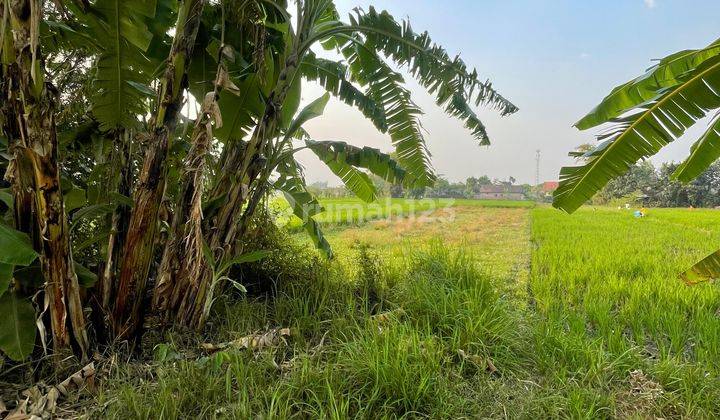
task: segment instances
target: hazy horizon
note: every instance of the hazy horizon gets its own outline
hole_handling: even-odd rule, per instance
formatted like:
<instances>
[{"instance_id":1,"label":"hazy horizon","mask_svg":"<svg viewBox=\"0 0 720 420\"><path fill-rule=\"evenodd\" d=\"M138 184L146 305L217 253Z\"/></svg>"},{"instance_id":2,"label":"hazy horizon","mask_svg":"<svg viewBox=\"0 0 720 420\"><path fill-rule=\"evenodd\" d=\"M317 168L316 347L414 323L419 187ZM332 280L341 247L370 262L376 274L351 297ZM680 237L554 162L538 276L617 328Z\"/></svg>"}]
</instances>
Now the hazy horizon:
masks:
<instances>
[{"instance_id":1,"label":"hazy horizon","mask_svg":"<svg viewBox=\"0 0 720 420\"><path fill-rule=\"evenodd\" d=\"M491 109L477 108L478 113L488 129L492 142L491 147L480 147L460 122L447 116L434 103L433 98L410 78L406 80L416 102L425 112L422 122L436 172L453 181L484 175L499 179L516 178L519 183L535 183L535 150L541 150L541 181L556 180L560 167L573 162L566 154L580 143L593 143L595 131L580 132L571 125L592 108L615 86L639 75L656 60L679 50L702 48L716 39L720 2L705 0L692 1L697 7L687 7L687 1L671 0L555 1L523 0L519 1L355 0L337 0L337 5L344 18L353 7L386 9L398 18L409 18L415 31L428 31L434 41L444 46L451 55L460 53L467 64L478 69L481 78L489 79L497 90L521 109L517 114L503 118ZM307 131L317 140L339 140L391 151L390 138L378 132L358 111L332 99L323 117L306 124ZM341 181L311 154L302 153L300 159L305 167L308 182L327 181L331 185L339 185ZM692 139L682 138L655 157L654 162L683 160L688 153ZM320 87L308 86L303 93L303 102L309 102L322 94Z\"/></svg>"}]
</instances>

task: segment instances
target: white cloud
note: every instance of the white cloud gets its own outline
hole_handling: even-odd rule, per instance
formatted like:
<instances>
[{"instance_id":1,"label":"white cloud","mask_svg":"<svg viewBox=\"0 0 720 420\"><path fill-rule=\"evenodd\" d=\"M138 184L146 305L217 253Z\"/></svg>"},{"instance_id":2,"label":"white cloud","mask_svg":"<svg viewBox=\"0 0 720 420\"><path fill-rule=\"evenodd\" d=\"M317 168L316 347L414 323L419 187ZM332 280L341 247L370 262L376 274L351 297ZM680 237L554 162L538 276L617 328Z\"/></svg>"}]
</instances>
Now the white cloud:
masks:
<instances>
[{"instance_id":1,"label":"white cloud","mask_svg":"<svg viewBox=\"0 0 720 420\"><path fill-rule=\"evenodd\" d=\"M591 56L592 55L586 52L583 52L578 56L582 59L589 59Z\"/></svg>"},{"instance_id":2,"label":"white cloud","mask_svg":"<svg viewBox=\"0 0 720 420\"><path fill-rule=\"evenodd\" d=\"M656 5L656 0L643 0L646 7L649 8L654 8Z\"/></svg>"}]
</instances>

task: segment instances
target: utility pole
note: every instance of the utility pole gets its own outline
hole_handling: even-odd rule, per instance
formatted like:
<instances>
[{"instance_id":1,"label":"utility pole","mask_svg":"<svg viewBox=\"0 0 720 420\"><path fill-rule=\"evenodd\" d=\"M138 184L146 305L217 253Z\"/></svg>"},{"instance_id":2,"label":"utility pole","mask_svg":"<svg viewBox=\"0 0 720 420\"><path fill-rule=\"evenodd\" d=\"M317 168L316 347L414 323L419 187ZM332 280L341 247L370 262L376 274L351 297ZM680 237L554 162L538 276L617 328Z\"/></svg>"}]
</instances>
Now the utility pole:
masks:
<instances>
[{"instance_id":1,"label":"utility pole","mask_svg":"<svg viewBox=\"0 0 720 420\"><path fill-rule=\"evenodd\" d=\"M540 164L541 150L537 149L539 150L536 150L536 170L535 185L538 186L540 185Z\"/></svg>"}]
</instances>

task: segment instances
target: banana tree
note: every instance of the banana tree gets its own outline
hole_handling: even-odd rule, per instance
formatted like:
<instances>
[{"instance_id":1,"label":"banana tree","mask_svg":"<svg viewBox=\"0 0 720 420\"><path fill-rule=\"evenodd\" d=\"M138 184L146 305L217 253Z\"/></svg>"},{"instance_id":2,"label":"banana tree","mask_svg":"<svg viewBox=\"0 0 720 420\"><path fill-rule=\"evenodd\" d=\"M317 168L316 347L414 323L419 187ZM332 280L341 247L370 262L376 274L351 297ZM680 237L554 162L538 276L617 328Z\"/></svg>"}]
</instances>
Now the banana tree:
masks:
<instances>
[{"instance_id":1,"label":"banana tree","mask_svg":"<svg viewBox=\"0 0 720 420\"><path fill-rule=\"evenodd\" d=\"M705 169L720 157L720 39L703 48L695 50L684 50L663 58L643 75L615 88L599 105L574 125L582 131L607 123L605 130L598 136L599 144L580 156L583 164L579 166L562 168L560 185L554 194L554 206L567 212L572 213L601 189L611 180L627 172L632 165L657 153L664 147L678 138L705 117L711 116L710 125L691 148L689 157L676 169L673 178L688 183L703 173ZM720 278L720 252L711 255L681 275L688 283Z\"/></svg>"},{"instance_id":2,"label":"banana tree","mask_svg":"<svg viewBox=\"0 0 720 420\"><path fill-rule=\"evenodd\" d=\"M312 218L320 209L316 200L307 191L300 167L293 154L301 148L310 148L361 198L370 201L375 198L375 188L365 170L391 180L418 186L430 185L434 178L419 120L420 110L413 102L400 74L392 69L386 59L404 68L433 95L447 113L462 120L482 145L489 142L485 128L469 105L489 104L505 115L516 111L516 107L492 89L489 83L479 81L477 73L468 69L460 58L452 59L443 48L433 44L426 33L416 34L407 23L399 23L386 12L379 13L373 7L367 12L357 10L346 23L341 21L332 1L326 0L297 1L293 12L283 4L272 2L259 2L266 14L261 20L264 31L274 39L283 41L278 45L266 45L267 50L276 49L265 59L265 65L255 68L241 67L236 70L247 75L236 84L244 91L242 100L263 97L263 102L241 109L225 109L222 98L219 103L224 125L232 121L234 131L218 134L226 137L218 178L211 189L205 211L204 235L212 251L226 256L243 252L238 247L256 208L263 196L275 190L282 191L302 219L314 242L330 257L331 251L318 226ZM308 140L298 147L297 141L304 137L303 123L321 114L330 95L322 97L295 115L303 80L318 81L331 94L362 111L380 130L389 134L396 150L397 162L373 148L358 149L340 142L315 142ZM191 272L187 269L163 277L162 290L155 290L155 301L167 302L156 309L179 314L166 316L198 329L204 322L202 310L212 273L209 264L199 257ZM345 56L347 63L320 59L311 51L315 45L338 51ZM239 141L232 136L244 137L244 129L251 132L247 141Z\"/></svg>"},{"instance_id":3,"label":"banana tree","mask_svg":"<svg viewBox=\"0 0 720 420\"><path fill-rule=\"evenodd\" d=\"M142 322L141 310L149 272L152 261L158 213L164 190L167 167L168 154L184 98L184 92L188 85L187 73L202 15L205 0L185 0L180 3L175 36L166 64L165 72L160 80L160 90L150 129L150 143L147 149L134 194L134 203L129 222L122 254L122 263L117 282L117 292L113 309L113 328L116 338L123 339L134 338Z\"/></svg>"},{"instance_id":4,"label":"banana tree","mask_svg":"<svg viewBox=\"0 0 720 420\"><path fill-rule=\"evenodd\" d=\"M40 32L43 9L42 2L36 0L6 1L2 2L2 22L0 32L2 50L4 87L8 90L2 95L10 104L2 118L8 145L13 152L7 175L15 190L15 212L17 226L21 228L33 223L41 270L44 280L44 306L49 313L53 346L56 356L71 351L74 346L82 359L86 359L89 344L78 279L70 246L69 228L60 181L56 116L58 93L52 82L46 79L43 52L40 42ZM32 191L33 201L27 202L26 190ZM17 117L17 123L6 122L8 117ZM28 221L28 209L35 219ZM2 252L12 252L6 248Z\"/></svg>"},{"instance_id":5,"label":"banana tree","mask_svg":"<svg viewBox=\"0 0 720 420\"><path fill-rule=\"evenodd\" d=\"M370 202L378 195L369 175L409 186L431 185L435 178L420 123L421 111L414 102L397 67L415 78L448 114L463 121L479 144L489 144L489 135L472 108L484 104L506 115L518 110L458 58L453 58L424 33L418 33L386 12L356 10L342 22L331 0L282 1L260 0L108 0L57 2L0 0L2 64L0 88L0 169L8 181L0 186L0 233L0 251L14 247L28 252L12 260L0 253L0 300L15 299L10 307L27 334L30 320L43 329L45 315L43 300L29 301L39 287L26 279L45 268L39 276L46 285L58 285L53 276L62 275L71 294L65 301L70 340L52 339L82 356L88 349L82 313L91 307L90 321L99 343L136 339L142 331L146 307L168 322L201 329L222 286L233 283L219 274L217 261L244 262L256 250L244 249L245 236L264 197L283 193L317 246L330 258L332 251L314 218L323 208L308 191L296 152L309 149L361 198ZM311 138L302 125L311 119L320 117L331 96L357 109L391 140L393 157L376 149ZM26 158L23 133L33 120L46 121L44 137L53 149L41 166ZM28 356L37 337L44 344L44 335L16 334L0 323L0 350L17 358ZM19 19L11 19L13 4L28 4L33 23L21 34L29 47L14 45ZM328 92L300 110L303 84L317 83ZM26 110L20 98L40 98L47 106ZM52 185L51 207L36 198L46 192L37 185ZM315 54L321 47L335 52L344 59L331 61ZM64 269L51 271L44 264L52 256ZM49 253L43 247L49 237L62 253ZM50 99L60 102L56 125L51 124L56 109ZM39 181L36 168L52 172ZM61 235L46 235L51 224ZM30 83L8 83L21 76ZM4 345L5 337L23 338Z\"/></svg>"}]
</instances>

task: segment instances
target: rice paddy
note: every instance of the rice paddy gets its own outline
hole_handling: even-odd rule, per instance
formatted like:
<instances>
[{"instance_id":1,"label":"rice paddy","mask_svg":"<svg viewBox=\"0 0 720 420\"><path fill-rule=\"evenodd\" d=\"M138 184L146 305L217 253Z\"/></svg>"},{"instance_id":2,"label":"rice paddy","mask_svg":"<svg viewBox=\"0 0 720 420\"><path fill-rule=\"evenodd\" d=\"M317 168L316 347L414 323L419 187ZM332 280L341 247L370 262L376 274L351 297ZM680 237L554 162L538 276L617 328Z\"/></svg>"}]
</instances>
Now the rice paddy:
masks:
<instances>
[{"instance_id":1,"label":"rice paddy","mask_svg":"<svg viewBox=\"0 0 720 420\"><path fill-rule=\"evenodd\" d=\"M222 342L277 328L290 328L290 336L264 348L241 348L206 354L193 339L176 332L166 332L145 365L113 370L92 414L118 418L484 418L713 418L720 415L720 291L714 283L687 287L676 275L720 245L720 211L652 208L646 218L634 219L631 211L589 207L570 217L546 206L475 201L445 202L394 200L376 210L348 211L363 208L357 201L332 200L324 203L336 213L322 223L338 257L330 263L315 257L301 233L292 233L293 247L267 262L285 267L276 279L274 300L238 297L220 303L205 341Z\"/></svg>"}]
</instances>

